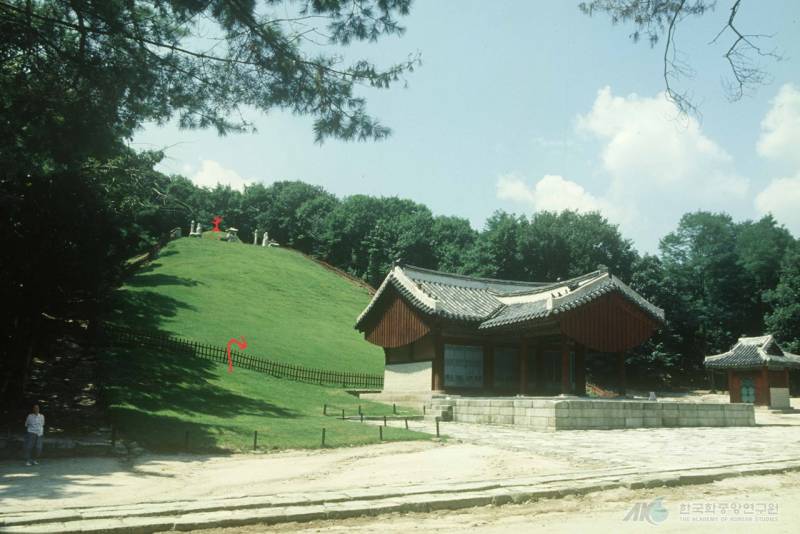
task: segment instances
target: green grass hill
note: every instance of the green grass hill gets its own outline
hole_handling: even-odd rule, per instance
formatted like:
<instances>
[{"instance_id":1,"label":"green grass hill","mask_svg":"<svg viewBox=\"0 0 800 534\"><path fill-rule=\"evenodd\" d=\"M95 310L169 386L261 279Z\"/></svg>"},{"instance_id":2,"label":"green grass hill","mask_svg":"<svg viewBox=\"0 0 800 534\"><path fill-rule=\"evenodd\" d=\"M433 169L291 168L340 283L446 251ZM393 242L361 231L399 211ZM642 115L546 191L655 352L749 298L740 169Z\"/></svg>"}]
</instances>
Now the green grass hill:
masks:
<instances>
[{"instance_id":1,"label":"green grass hill","mask_svg":"<svg viewBox=\"0 0 800 534\"><path fill-rule=\"evenodd\" d=\"M138 330L170 334L224 347L230 338L244 336L248 345L244 353L253 356L331 370L382 373L382 350L366 342L353 328L354 319L371 298L367 290L291 250L222 242L212 239L181 238L166 245L155 260L131 277L115 294L106 321ZM104 388L111 418L123 437L135 440L154 450L181 450L188 430L191 450L243 450L252 447L253 431L258 431L260 448L319 447L321 428L326 427L326 442L332 446L378 442L377 428L321 415L325 403L332 413L355 415L360 404L367 416L389 414L392 407L362 401L342 390L276 378L239 368L228 374L227 365L189 356L162 355L147 348L106 348L101 355ZM391 427L385 434L386 439L418 439L426 436Z\"/></svg>"},{"instance_id":2,"label":"green grass hill","mask_svg":"<svg viewBox=\"0 0 800 534\"><path fill-rule=\"evenodd\" d=\"M353 328L356 318L371 298L366 290L292 250L278 247L269 248L205 239L183 238L171 242L163 248L158 258L131 278L121 290L109 320L117 324L143 330L166 332L198 341L225 346L230 338L244 336L248 345L246 352L268 359L333 370L381 373L383 369L383 354L380 348L365 342L362 335Z\"/></svg>"}]
</instances>

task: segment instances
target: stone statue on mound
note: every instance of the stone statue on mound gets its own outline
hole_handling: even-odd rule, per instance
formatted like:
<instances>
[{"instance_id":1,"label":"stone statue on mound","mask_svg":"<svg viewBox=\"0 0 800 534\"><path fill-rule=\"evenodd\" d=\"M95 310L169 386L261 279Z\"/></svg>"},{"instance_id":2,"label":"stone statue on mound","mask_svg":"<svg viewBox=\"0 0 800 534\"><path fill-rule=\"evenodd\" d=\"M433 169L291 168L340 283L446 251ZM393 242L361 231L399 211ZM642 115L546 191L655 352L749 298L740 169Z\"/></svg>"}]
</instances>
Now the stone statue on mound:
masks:
<instances>
[{"instance_id":1,"label":"stone statue on mound","mask_svg":"<svg viewBox=\"0 0 800 534\"><path fill-rule=\"evenodd\" d=\"M258 230L256 229L255 228L254 233L253 245L257 245L258 243Z\"/></svg>"}]
</instances>

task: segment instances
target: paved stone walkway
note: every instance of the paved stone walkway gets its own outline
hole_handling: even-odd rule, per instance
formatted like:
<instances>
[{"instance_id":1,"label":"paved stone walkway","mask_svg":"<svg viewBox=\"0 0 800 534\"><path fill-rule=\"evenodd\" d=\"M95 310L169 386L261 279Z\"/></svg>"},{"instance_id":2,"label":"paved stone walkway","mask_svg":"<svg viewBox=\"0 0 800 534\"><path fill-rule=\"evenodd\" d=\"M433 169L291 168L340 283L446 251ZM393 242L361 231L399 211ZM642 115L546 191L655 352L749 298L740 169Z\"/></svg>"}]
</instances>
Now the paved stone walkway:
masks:
<instances>
[{"instance_id":1,"label":"paved stone walkway","mask_svg":"<svg viewBox=\"0 0 800 534\"><path fill-rule=\"evenodd\" d=\"M746 462L756 462L787 458L800 458L800 411L793 413L782 413L757 408L756 413L757 427L648 428L604 430L579 430L543 432L507 425L482 425L448 422L440 422L440 434L462 442L512 451L521 451L568 462L576 469L624 467L671 469L723 465ZM409 421L409 429L435 433L435 423L428 421ZM394 421L390 425L399 426L405 423Z\"/></svg>"}]
</instances>

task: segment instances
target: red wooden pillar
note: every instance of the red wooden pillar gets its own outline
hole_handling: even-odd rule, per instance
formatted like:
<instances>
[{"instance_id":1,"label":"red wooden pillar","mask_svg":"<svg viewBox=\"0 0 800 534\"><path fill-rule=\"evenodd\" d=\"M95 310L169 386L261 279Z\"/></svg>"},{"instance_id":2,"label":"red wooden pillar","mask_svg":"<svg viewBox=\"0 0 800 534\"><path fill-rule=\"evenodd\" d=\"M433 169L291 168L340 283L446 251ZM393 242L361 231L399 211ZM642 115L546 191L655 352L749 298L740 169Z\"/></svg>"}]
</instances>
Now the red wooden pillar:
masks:
<instances>
[{"instance_id":1,"label":"red wooden pillar","mask_svg":"<svg viewBox=\"0 0 800 534\"><path fill-rule=\"evenodd\" d=\"M519 360L519 393L523 395L527 394L528 372L527 366L528 354L528 340L524 338L521 341Z\"/></svg>"},{"instance_id":2,"label":"red wooden pillar","mask_svg":"<svg viewBox=\"0 0 800 534\"><path fill-rule=\"evenodd\" d=\"M618 385L619 393L622 397L626 395L626 380L625 357L625 353L620 351L617 355L618 379Z\"/></svg>"},{"instance_id":3,"label":"red wooden pillar","mask_svg":"<svg viewBox=\"0 0 800 534\"><path fill-rule=\"evenodd\" d=\"M437 328L434 335L434 359L432 363L432 390L437 391L443 391L444 365L444 346L440 329Z\"/></svg>"},{"instance_id":4,"label":"red wooden pillar","mask_svg":"<svg viewBox=\"0 0 800 534\"><path fill-rule=\"evenodd\" d=\"M585 360L586 348L581 344L576 343L575 350L575 393L580 396L586 396L585 365Z\"/></svg>"},{"instance_id":5,"label":"red wooden pillar","mask_svg":"<svg viewBox=\"0 0 800 534\"><path fill-rule=\"evenodd\" d=\"M483 376L484 380L483 385L485 390L491 390L494 386L494 347L491 341L484 344L483 351Z\"/></svg>"},{"instance_id":6,"label":"red wooden pillar","mask_svg":"<svg viewBox=\"0 0 800 534\"><path fill-rule=\"evenodd\" d=\"M739 393L736 382L736 378L732 369L728 369L728 386L730 401L731 403L735 403L740 402Z\"/></svg>"},{"instance_id":7,"label":"red wooden pillar","mask_svg":"<svg viewBox=\"0 0 800 534\"><path fill-rule=\"evenodd\" d=\"M572 393L571 389L570 370L570 354L567 336L561 336L561 394L567 394Z\"/></svg>"}]
</instances>

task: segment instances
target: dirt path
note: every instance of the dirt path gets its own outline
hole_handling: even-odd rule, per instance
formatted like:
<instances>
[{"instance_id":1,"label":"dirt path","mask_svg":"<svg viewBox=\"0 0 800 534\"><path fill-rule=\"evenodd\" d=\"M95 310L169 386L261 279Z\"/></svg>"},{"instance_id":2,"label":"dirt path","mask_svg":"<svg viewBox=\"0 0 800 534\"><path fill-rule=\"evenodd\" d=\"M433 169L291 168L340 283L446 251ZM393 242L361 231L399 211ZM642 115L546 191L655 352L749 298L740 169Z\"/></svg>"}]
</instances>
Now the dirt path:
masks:
<instances>
[{"instance_id":1,"label":"dirt path","mask_svg":"<svg viewBox=\"0 0 800 534\"><path fill-rule=\"evenodd\" d=\"M499 453L492 447L470 444L444 444L428 442L407 442L319 451L292 451L262 455L237 455L229 457L169 456L143 456L130 465L111 458L68 459L43 461L39 467L26 467L19 462L0 462L0 508L9 513L16 509L94 506L222 497L267 495L278 493L421 484L432 482L473 481L565 472L572 469L568 462L523 451Z\"/></svg>"},{"instance_id":2,"label":"dirt path","mask_svg":"<svg viewBox=\"0 0 800 534\"><path fill-rule=\"evenodd\" d=\"M461 533L495 534L512 532L561 533L593 532L598 533L646 533L723 532L727 534L748 533L797 533L800 522L800 472L780 475L732 478L711 484L651 490L629 490L621 489L589 494L583 496L544 500L527 504L479 507L465 510L399 514L343 520L285 524L272 527L257 526L197 531L206 534L247 534L259 532L301 533L320 532L365 533L369 532L396 533L416 532ZM662 497L666 519L648 522L646 518L624 520L636 504L647 505ZM743 507L753 505L752 513L744 513ZM729 512L737 504L740 512L736 514ZM703 512L696 511L701 504Z\"/></svg>"},{"instance_id":3,"label":"dirt path","mask_svg":"<svg viewBox=\"0 0 800 534\"><path fill-rule=\"evenodd\" d=\"M495 427L449 423L442 425L442 431L452 437L446 442L389 443L351 448L236 455L224 457L145 455L130 463L113 458L44 459L40 466L27 467L20 461L0 462L0 515L28 512L32 509L59 510L108 506L197 501L233 497L265 497L322 492L340 493L349 491L443 487L476 481L514 480L545 475L577 473L588 476L610 471L636 473L731 466L800 459L800 412L786 413L758 413L759 427L596 430L544 433L509 427ZM613 509L609 518L619 510Z\"/></svg>"}]
</instances>

